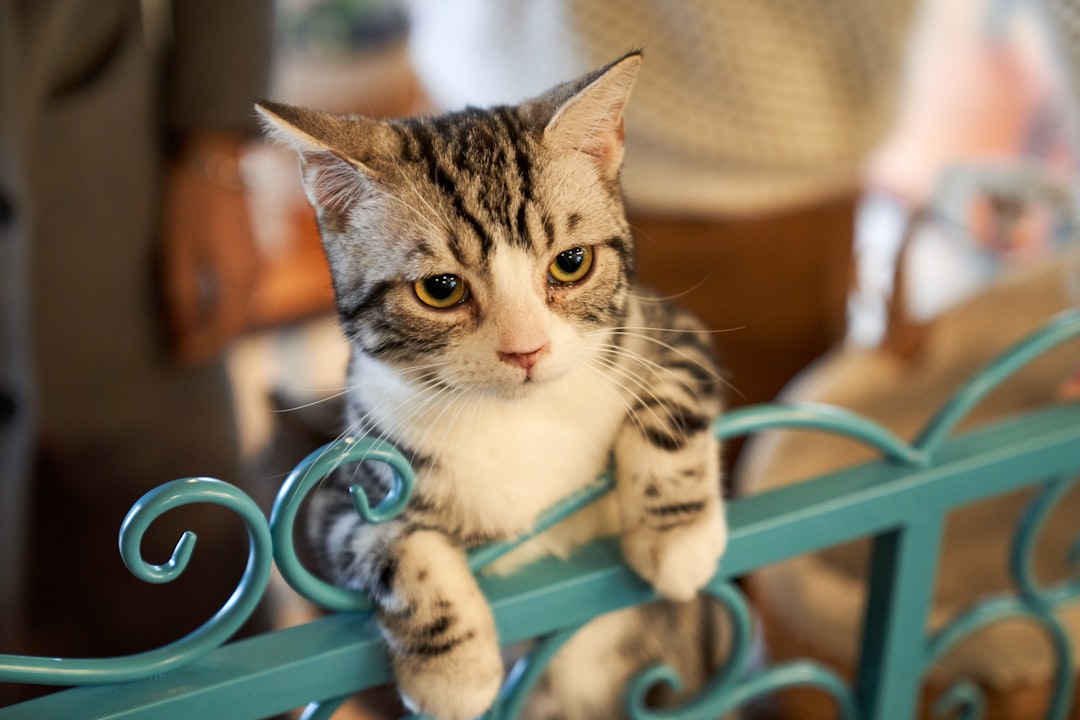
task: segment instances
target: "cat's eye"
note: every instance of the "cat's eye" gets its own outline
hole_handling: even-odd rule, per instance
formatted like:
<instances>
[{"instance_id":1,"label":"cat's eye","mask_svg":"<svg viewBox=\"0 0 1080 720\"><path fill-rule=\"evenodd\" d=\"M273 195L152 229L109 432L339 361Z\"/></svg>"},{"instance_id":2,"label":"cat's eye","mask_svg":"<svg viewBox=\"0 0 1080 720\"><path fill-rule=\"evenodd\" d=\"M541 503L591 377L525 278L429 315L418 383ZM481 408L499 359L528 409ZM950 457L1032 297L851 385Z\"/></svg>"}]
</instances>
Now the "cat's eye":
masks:
<instances>
[{"instance_id":1,"label":"cat's eye","mask_svg":"<svg viewBox=\"0 0 1080 720\"><path fill-rule=\"evenodd\" d=\"M550 281L566 284L576 282L585 277L592 266L593 258L593 251L591 247L575 247L558 254L552 262L548 270Z\"/></svg>"},{"instance_id":2,"label":"cat's eye","mask_svg":"<svg viewBox=\"0 0 1080 720\"><path fill-rule=\"evenodd\" d=\"M442 274L427 277L414 283L414 292L419 300L430 307L438 309L447 309L464 301L467 297L467 287L464 281L458 276L451 274Z\"/></svg>"}]
</instances>

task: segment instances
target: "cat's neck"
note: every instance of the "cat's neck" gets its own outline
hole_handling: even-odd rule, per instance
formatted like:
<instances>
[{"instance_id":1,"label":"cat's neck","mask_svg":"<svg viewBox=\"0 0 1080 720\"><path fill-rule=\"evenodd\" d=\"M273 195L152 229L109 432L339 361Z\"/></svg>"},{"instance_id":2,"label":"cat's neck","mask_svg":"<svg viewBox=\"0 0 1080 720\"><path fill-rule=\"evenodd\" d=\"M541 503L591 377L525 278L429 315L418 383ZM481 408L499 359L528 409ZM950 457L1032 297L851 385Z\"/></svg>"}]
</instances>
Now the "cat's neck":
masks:
<instances>
[{"instance_id":1,"label":"cat's neck","mask_svg":"<svg viewBox=\"0 0 1080 720\"><path fill-rule=\"evenodd\" d=\"M468 531L509 538L531 530L537 514L595 478L607 466L613 438L628 409L620 385L610 376L591 367L574 368L556 379L537 384L521 397L512 400L483 395L438 395L406 383L375 361L356 358L354 372L359 382L354 390L364 398L379 434L437 462L434 469L417 478L427 496L452 510Z\"/></svg>"},{"instance_id":2,"label":"cat's neck","mask_svg":"<svg viewBox=\"0 0 1080 720\"><path fill-rule=\"evenodd\" d=\"M609 405L626 411L619 389L619 383L598 368L587 364L572 368L558 377L547 381L530 382L519 397L507 398L492 394L435 386L423 379L406 377L369 356L359 355L353 358L350 391L359 398L372 426L379 428L393 439L401 440L421 450L428 444L424 437L449 432L453 426L485 425L496 418L520 418L527 423L553 421L562 422L574 412L585 412L587 417L592 407L602 416Z\"/></svg>"}]
</instances>

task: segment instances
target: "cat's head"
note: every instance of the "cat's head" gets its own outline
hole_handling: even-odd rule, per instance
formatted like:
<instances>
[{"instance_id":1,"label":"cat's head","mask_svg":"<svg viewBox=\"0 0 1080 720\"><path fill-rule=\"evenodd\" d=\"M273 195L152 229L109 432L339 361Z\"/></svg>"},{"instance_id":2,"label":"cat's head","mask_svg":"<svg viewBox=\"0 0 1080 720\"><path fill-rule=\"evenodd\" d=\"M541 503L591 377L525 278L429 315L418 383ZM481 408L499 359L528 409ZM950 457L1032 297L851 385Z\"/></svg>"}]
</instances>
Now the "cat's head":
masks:
<instances>
[{"instance_id":1,"label":"cat's head","mask_svg":"<svg viewBox=\"0 0 1080 720\"><path fill-rule=\"evenodd\" d=\"M257 105L270 133L299 151L305 191L315 209L332 273L339 316L353 348L407 374L410 370L457 388L514 397L587 361L602 341L602 330L620 324L627 304L633 252L618 181L623 152L623 110L641 62L636 51L606 67L515 106L467 110L437 117L391 121L334 115L268 102Z\"/></svg>"}]
</instances>

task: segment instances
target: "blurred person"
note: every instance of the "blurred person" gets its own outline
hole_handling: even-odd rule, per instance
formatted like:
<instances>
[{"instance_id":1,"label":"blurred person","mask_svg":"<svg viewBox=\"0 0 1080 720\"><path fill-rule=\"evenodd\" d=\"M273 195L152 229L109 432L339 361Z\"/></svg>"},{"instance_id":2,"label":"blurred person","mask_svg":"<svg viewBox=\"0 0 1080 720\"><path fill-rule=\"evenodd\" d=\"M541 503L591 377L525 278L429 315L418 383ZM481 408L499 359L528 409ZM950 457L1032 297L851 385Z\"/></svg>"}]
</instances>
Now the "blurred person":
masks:
<instances>
[{"instance_id":1,"label":"blurred person","mask_svg":"<svg viewBox=\"0 0 1080 720\"><path fill-rule=\"evenodd\" d=\"M719 332L715 340L733 387L728 400L734 405L770 400L793 375L844 336L846 299L851 277L854 218L862 164L891 123L915 0L846 1L821 4L798 0L657 2L653 0L612 0L604 3L465 0L453 3L410 0L412 59L432 103L441 109L512 102L641 46L646 58L626 118L627 151L622 176L636 242L641 283L673 296Z\"/></svg>"},{"instance_id":2,"label":"blurred person","mask_svg":"<svg viewBox=\"0 0 1080 720\"><path fill-rule=\"evenodd\" d=\"M126 512L145 491L175 478L202 474L238 481L238 457L230 394L219 349L244 323L244 305L258 268L237 162L242 144L256 129L250 103L264 92L269 69L272 5L261 0L80 0L8 0L0 5L0 653L101 656L147 650L182 636L213 615L241 576L247 539L237 519L218 520L215 510L170 513L151 528L143 554L150 562L164 562L184 529L196 530L200 543L186 576L164 589L149 587L127 574L116 548L116 533Z\"/></svg>"}]
</instances>

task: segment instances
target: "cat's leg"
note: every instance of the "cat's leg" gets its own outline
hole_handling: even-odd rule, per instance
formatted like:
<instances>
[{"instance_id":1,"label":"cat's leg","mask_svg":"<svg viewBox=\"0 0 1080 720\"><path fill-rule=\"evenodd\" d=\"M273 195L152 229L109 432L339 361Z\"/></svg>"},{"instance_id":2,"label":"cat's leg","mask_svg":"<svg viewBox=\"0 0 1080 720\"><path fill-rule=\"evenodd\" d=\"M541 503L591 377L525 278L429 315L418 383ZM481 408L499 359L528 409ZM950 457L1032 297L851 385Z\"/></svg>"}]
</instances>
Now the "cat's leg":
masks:
<instances>
[{"instance_id":1,"label":"cat's leg","mask_svg":"<svg viewBox=\"0 0 1080 720\"><path fill-rule=\"evenodd\" d=\"M441 533L433 530L419 530L408 535L396 544L387 591L381 595L379 617L401 693L410 709L448 720L474 718L486 711L494 701L503 678L503 669L492 612L467 566L464 552Z\"/></svg>"},{"instance_id":2,"label":"cat's leg","mask_svg":"<svg viewBox=\"0 0 1080 720\"><path fill-rule=\"evenodd\" d=\"M464 551L439 531L415 528L406 522L393 522L378 526L361 526L346 545L354 563L353 575L377 604L377 618L386 642L397 683L405 703L411 710L444 720L467 720L480 715L492 705L504 676L492 612L467 565Z\"/></svg>"},{"instance_id":3,"label":"cat's leg","mask_svg":"<svg viewBox=\"0 0 1080 720\"><path fill-rule=\"evenodd\" d=\"M627 563L664 596L676 600L686 600L694 596L713 576L728 539L721 493L719 445L711 431L712 409L709 404L695 404L683 391L684 397L640 404L623 426L616 441L617 495L622 523L622 550ZM660 398L664 387L653 392Z\"/></svg>"},{"instance_id":4,"label":"cat's leg","mask_svg":"<svg viewBox=\"0 0 1080 720\"><path fill-rule=\"evenodd\" d=\"M681 682L684 693L677 695L662 685L649 694L649 701L664 707L675 705L700 688L704 680L706 668L702 638L706 628L704 599L686 603L662 602L621 610L598 617L582 628L561 648L529 697L522 715L523 720L549 720L553 718L621 718L626 716L625 705L629 681L648 666L661 663L675 671Z\"/></svg>"}]
</instances>

